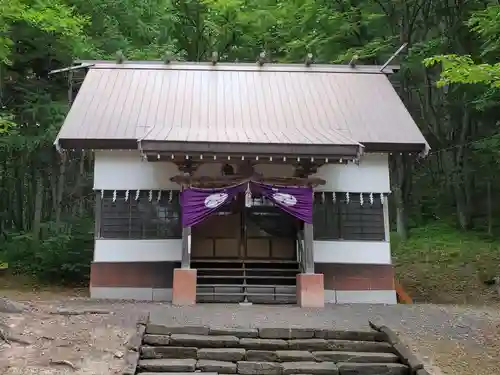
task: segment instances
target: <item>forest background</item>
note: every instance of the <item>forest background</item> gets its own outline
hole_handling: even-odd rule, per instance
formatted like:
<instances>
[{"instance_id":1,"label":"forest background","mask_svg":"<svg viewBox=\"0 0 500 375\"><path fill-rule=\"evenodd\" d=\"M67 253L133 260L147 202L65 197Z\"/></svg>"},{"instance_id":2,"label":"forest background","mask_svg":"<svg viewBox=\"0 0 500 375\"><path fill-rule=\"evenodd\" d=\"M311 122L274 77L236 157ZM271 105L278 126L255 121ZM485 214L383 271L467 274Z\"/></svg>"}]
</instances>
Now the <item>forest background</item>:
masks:
<instances>
[{"instance_id":1,"label":"forest background","mask_svg":"<svg viewBox=\"0 0 500 375\"><path fill-rule=\"evenodd\" d=\"M482 284L484 280L500 275L500 200L495 199L500 193L500 63L500 1L486 0L0 0L0 268L8 268L10 273L24 276L23 281L30 285L56 284L83 285L88 281L93 242L94 195L92 189L92 154L88 152L57 153L52 144L69 106L68 74L48 75L49 71L71 65L75 59L115 59L118 50L129 60L173 58L188 61L208 61L216 51L221 61L254 62L262 51L274 62L303 62L308 53L313 54L315 62L347 64L355 55L362 64L383 64L404 42L409 44L396 60L402 69L390 79L433 149L426 159L405 155L391 156L393 253L399 279L418 300L434 302L483 303L496 297Z\"/></svg>"}]
</instances>

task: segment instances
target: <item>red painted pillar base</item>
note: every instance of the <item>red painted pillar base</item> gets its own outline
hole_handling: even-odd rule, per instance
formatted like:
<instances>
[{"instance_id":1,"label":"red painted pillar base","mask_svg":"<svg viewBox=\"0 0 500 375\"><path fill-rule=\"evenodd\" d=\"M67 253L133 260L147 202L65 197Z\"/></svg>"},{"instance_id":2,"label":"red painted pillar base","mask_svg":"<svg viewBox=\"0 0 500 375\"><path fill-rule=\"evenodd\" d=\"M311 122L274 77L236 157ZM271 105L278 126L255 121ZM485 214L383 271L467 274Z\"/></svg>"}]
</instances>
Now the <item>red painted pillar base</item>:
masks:
<instances>
[{"instance_id":1,"label":"red painted pillar base","mask_svg":"<svg viewBox=\"0 0 500 375\"><path fill-rule=\"evenodd\" d=\"M197 273L196 269L180 268L174 270L173 281L173 285L172 304L180 306L196 305L196 285Z\"/></svg>"},{"instance_id":2,"label":"red painted pillar base","mask_svg":"<svg viewBox=\"0 0 500 375\"><path fill-rule=\"evenodd\" d=\"M324 307L325 302L324 295L324 274L297 274L297 302L300 307L316 308L320 308Z\"/></svg>"}]
</instances>

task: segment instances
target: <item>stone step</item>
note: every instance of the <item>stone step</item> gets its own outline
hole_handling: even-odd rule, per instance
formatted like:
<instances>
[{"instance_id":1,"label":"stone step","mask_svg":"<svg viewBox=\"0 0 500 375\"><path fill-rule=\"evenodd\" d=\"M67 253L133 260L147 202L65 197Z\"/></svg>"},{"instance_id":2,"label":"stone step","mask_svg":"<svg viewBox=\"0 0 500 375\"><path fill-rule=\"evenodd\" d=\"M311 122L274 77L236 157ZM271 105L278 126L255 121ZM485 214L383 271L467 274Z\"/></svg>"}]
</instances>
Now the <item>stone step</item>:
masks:
<instances>
[{"instance_id":1,"label":"stone step","mask_svg":"<svg viewBox=\"0 0 500 375\"><path fill-rule=\"evenodd\" d=\"M271 339L249 338L243 338L239 340L239 346L246 349L259 350L285 350L289 348L288 342L284 340L280 339Z\"/></svg>"},{"instance_id":2,"label":"stone step","mask_svg":"<svg viewBox=\"0 0 500 375\"><path fill-rule=\"evenodd\" d=\"M178 334L172 334L170 337L170 345L190 347L205 348L237 347L239 346L240 339L238 337L234 336L222 336L200 335ZM242 340L251 340L249 339L241 339Z\"/></svg>"},{"instance_id":3,"label":"stone step","mask_svg":"<svg viewBox=\"0 0 500 375\"><path fill-rule=\"evenodd\" d=\"M394 348L389 343L383 342L357 341L347 340L328 340L329 349L335 351L361 352L377 352L394 353Z\"/></svg>"},{"instance_id":4,"label":"stone step","mask_svg":"<svg viewBox=\"0 0 500 375\"><path fill-rule=\"evenodd\" d=\"M220 374L233 374L237 372L237 364L232 362L223 361L209 360L198 360L196 367L199 370L203 372L216 372Z\"/></svg>"},{"instance_id":5,"label":"stone step","mask_svg":"<svg viewBox=\"0 0 500 375\"><path fill-rule=\"evenodd\" d=\"M167 375L165 374L172 375L193 375L193 372L141 372L137 374L140 375ZM215 372L211 373L205 372L196 373L196 374L211 375L219 375L219 374Z\"/></svg>"},{"instance_id":6,"label":"stone step","mask_svg":"<svg viewBox=\"0 0 500 375\"><path fill-rule=\"evenodd\" d=\"M138 367L141 371L158 372L193 372L196 370L196 366L197 360L193 359L140 359L138 363Z\"/></svg>"},{"instance_id":7,"label":"stone step","mask_svg":"<svg viewBox=\"0 0 500 375\"><path fill-rule=\"evenodd\" d=\"M282 371L281 364L273 362L244 361L238 361L237 364L237 370L238 374L249 375L281 375Z\"/></svg>"},{"instance_id":8,"label":"stone step","mask_svg":"<svg viewBox=\"0 0 500 375\"><path fill-rule=\"evenodd\" d=\"M244 360L246 352L244 348L206 348L204 349L199 349L197 353L197 358L200 360L206 360L225 361L234 362Z\"/></svg>"},{"instance_id":9,"label":"stone step","mask_svg":"<svg viewBox=\"0 0 500 375\"><path fill-rule=\"evenodd\" d=\"M323 375L329 375L338 374L338 368L334 363L328 362L287 362L282 364L282 375L300 374Z\"/></svg>"},{"instance_id":10,"label":"stone step","mask_svg":"<svg viewBox=\"0 0 500 375\"><path fill-rule=\"evenodd\" d=\"M280 351L276 351L277 361L282 362L286 362L313 361L315 360L312 353L308 351L290 350L284 350L286 351L278 350Z\"/></svg>"},{"instance_id":11,"label":"stone step","mask_svg":"<svg viewBox=\"0 0 500 375\"><path fill-rule=\"evenodd\" d=\"M317 362L331 362L338 363L336 362L371 363L399 363L399 357L392 353L363 352L353 352L331 351L318 351L311 354Z\"/></svg>"},{"instance_id":12,"label":"stone step","mask_svg":"<svg viewBox=\"0 0 500 375\"><path fill-rule=\"evenodd\" d=\"M386 375L410 375L410 371L409 367L402 364L392 363L338 363L337 366L339 370L339 375L377 375L381 374Z\"/></svg>"},{"instance_id":13,"label":"stone step","mask_svg":"<svg viewBox=\"0 0 500 375\"><path fill-rule=\"evenodd\" d=\"M198 349L194 347L186 347L164 346L142 346L140 350L141 359L174 359L178 358L187 359L198 359Z\"/></svg>"}]
</instances>

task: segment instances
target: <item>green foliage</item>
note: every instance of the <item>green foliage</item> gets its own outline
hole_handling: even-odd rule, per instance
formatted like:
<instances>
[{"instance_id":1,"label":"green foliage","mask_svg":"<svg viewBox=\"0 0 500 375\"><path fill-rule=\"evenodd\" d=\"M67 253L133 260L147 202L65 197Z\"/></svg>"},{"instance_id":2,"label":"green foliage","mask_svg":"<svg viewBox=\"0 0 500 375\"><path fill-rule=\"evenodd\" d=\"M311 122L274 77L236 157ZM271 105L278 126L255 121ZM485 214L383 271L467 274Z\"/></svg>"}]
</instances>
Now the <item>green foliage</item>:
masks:
<instances>
[{"instance_id":1,"label":"green foliage","mask_svg":"<svg viewBox=\"0 0 500 375\"><path fill-rule=\"evenodd\" d=\"M434 152L425 160L405 162L392 168L393 191L403 193L392 216L405 215L413 227L413 239L395 250L399 257L409 252L417 254L410 262L429 256L442 241L444 229L430 230L429 222L444 219L456 223L464 230L474 227L484 229L488 220L494 234L499 230L500 204L487 200L486 187L491 186L492 197L500 194L499 168L500 142L499 100L500 6L495 2L475 0L455 3L424 0L395 1L383 0L20 0L0 0L0 235L0 248L14 270L45 280L83 281L86 277L92 245L91 223L93 219L92 158L89 153L71 152L63 159L53 148L52 143L68 109L68 87L65 73L48 77L48 71L70 65L74 59L114 59L119 49L127 59L162 59L166 56L181 60L208 61L214 51L224 61L254 62L263 50L271 62L303 62L309 52L317 63L347 63L356 54L359 64L383 64L404 41L409 47L393 62L402 64L400 72L391 78L403 101L424 133ZM464 246L456 244L437 249L440 262L452 262L456 252L468 251Z\"/></svg>"},{"instance_id":2,"label":"green foliage","mask_svg":"<svg viewBox=\"0 0 500 375\"><path fill-rule=\"evenodd\" d=\"M393 260L398 278L414 297L423 302L446 303L468 303L475 304L483 303L494 296L494 290L491 294L485 288L483 281L488 280L500 274L500 241L477 233L462 233L452 226L442 222L437 222L414 229L412 237L407 241L400 241L396 233L391 239Z\"/></svg>"},{"instance_id":3,"label":"green foliage","mask_svg":"<svg viewBox=\"0 0 500 375\"><path fill-rule=\"evenodd\" d=\"M90 219L76 221L70 233L63 233L55 229L54 225L46 224L43 229L46 239L39 242L34 239L32 233L5 233L6 239L3 244L0 253L0 259L7 262L12 273L29 275L42 282L63 285L83 285L88 282L90 264L92 260L93 248L93 237L89 229L94 225Z\"/></svg>"}]
</instances>

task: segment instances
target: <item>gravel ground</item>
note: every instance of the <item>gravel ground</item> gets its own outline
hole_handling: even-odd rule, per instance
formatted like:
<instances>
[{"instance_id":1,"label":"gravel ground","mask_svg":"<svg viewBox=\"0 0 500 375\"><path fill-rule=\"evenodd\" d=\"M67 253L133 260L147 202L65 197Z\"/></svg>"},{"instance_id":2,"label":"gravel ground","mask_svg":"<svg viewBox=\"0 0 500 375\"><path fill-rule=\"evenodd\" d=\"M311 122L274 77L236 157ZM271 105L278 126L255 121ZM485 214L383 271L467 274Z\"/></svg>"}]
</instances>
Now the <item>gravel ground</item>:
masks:
<instances>
[{"instance_id":1,"label":"gravel ground","mask_svg":"<svg viewBox=\"0 0 500 375\"><path fill-rule=\"evenodd\" d=\"M208 304L179 308L167 304L94 301L82 298L66 298L57 300L31 302L31 316L26 316L23 322L16 323L25 334L36 333L39 338L44 330L46 336L62 335L74 338L78 348L65 354L79 361L80 370L65 372L60 368L55 372L32 372L11 370L5 374L89 374L93 372L102 375L116 373L119 363L116 354L124 350L123 346L138 317L145 312L151 312L152 320L172 324L209 325L215 327L266 327L295 326L317 328L325 327L343 329L368 329L368 319L374 319L387 325L401 333L412 347L418 350L427 363L438 366L447 374L466 375L500 374L500 314L499 309L470 307L425 305L401 305L393 306L371 305L330 305L321 310L300 308L288 306L244 306L217 304ZM14 361L16 356L22 356L24 365L32 357L31 368L48 356L40 353L29 352L11 347L0 351L0 364L2 355L10 355L10 362L22 365L20 360ZM59 307L79 309L94 308L110 310L113 314L64 317L46 314ZM83 350L90 343L92 355L82 362L81 358L85 357ZM45 340L45 353L50 352L51 341ZM44 325L36 321L38 315L43 317ZM79 330L86 334L78 334ZM103 372L107 365L107 372ZM80 354L75 355L74 350Z\"/></svg>"}]
</instances>

